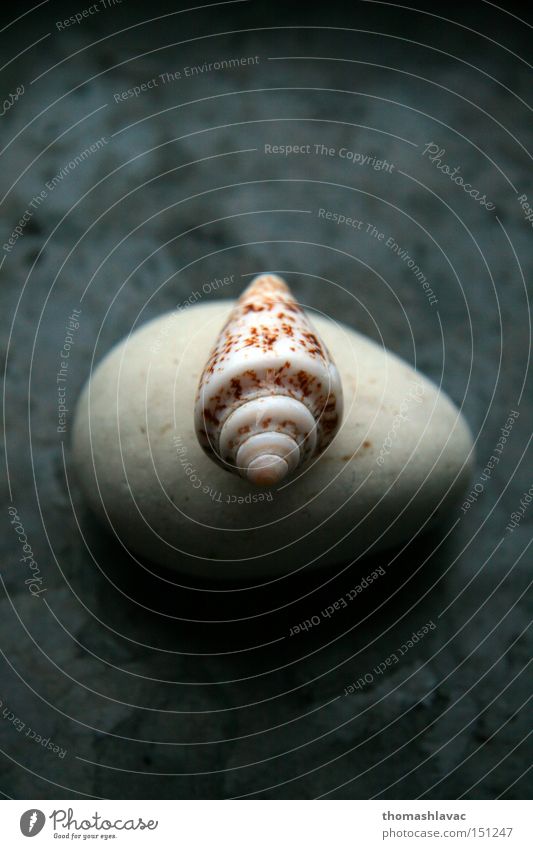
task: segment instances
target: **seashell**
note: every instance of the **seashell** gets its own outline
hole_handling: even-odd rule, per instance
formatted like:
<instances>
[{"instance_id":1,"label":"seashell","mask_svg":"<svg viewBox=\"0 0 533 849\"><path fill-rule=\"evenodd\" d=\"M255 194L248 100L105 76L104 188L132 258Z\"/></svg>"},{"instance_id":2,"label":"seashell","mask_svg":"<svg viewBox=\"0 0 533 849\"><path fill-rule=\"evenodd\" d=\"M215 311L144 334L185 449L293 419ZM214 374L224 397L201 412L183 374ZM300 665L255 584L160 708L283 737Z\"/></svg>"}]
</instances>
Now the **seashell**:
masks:
<instances>
[{"instance_id":1,"label":"seashell","mask_svg":"<svg viewBox=\"0 0 533 849\"><path fill-rule=\"evenodd\" d=\"M318 456L329 445L340 426L342 415L342 388L339 374L326 347L283 280L276 275L264 274L255 278L237 301L212 350L200 379L195 406L195 427L198 440L205 452L220 465L259 486L273 486Z\"/></svg>"}]
</instances>

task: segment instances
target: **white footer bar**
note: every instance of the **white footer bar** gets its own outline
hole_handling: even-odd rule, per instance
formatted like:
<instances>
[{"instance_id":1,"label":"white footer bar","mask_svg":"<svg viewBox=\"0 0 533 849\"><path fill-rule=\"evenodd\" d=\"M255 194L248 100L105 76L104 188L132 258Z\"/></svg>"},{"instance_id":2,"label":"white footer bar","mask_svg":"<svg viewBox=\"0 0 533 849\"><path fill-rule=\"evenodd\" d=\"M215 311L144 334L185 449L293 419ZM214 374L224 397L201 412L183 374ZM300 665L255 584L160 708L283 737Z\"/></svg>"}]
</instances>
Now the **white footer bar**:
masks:
<instances>
[{"instance_id":1,"label":"white footer bar","mask_svg":"<svg viewBox=\"0 0 533 849\"><path fill-rule=\"evenodd\" d=\"M284 801L262 800L219 801L157 800L96 800L20 801L6 800L0 804L0 830L3 847L80 845L128 847L185 847L191 849L287 849L294 847L313 849L401 846L420 847L489 847L529 849L533 844L531 818L527 802L501 800L445 801L369 801L365 800L331 801ZM33 837L36 843L29 844L28 839Z\"/></svg>"}]
</instances>

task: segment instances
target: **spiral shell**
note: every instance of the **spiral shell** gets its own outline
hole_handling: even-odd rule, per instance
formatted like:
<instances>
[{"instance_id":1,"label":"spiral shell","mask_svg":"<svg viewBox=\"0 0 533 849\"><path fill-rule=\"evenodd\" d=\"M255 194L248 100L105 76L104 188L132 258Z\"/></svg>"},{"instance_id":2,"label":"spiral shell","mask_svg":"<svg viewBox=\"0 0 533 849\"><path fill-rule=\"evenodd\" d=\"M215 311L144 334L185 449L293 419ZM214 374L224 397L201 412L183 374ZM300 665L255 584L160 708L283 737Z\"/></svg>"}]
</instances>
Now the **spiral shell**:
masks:
<instances>
[{"instance_id":1,"label":"spiral shell","mask_svg":"<svg viewBox=\"0 0 533 849\"><path fill-rule=\"evenodd\" d=\"M272 486L321 453L332 440L340 425L342 414L342 389L339 374L326 348L283 280L276 275L266 274L255 278L238 300L219 336L201 376L195 407L196 434L202 447L211 458L229 470L239 474L258 486Z\"/></svg>"}]
</instances>

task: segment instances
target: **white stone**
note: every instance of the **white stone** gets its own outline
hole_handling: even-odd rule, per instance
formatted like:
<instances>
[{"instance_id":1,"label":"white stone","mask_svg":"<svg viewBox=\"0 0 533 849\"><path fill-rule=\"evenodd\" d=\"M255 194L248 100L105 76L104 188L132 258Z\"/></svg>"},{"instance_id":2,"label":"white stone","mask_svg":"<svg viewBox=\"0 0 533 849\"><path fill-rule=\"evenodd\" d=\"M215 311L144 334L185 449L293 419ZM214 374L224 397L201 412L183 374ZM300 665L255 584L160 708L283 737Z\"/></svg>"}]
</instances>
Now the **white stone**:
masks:
<instances>
[{"instance_id":1,"label":"white stone","mask_svg":"<svg viewBox=\"0 0 533 849\"><path fill-rule=\"evenodd\" d=\"M312 320L339 368L344 392L344 420L338 435L321 456L276 488L261 490L214 464L199 447L194 428L194 401L200 374L215 339L233 303L221 300L170 313L148 323L118 345L101 362L79 400L74 426L73 454L82 488L92 508L141 559L157 562L193 575L256 580L316 566L347 563L362 555L398 545L421 531L435 527L435 510L441 518L457 505L470 477L472 439L462 415L443 392L400 359L349 328L318 317Z\"/></svg>"}]
</instances>

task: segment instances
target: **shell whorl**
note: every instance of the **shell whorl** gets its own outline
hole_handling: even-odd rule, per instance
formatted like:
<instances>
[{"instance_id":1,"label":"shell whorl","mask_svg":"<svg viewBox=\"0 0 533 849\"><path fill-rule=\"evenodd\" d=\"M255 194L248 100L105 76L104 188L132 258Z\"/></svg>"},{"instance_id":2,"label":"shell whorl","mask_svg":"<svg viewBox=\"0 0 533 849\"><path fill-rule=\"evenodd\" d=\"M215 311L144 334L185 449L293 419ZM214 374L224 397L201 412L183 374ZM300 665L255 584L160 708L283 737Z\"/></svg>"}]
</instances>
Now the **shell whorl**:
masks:
<instances>
[{"instance_id":1,"label":"shell whorl","mask_svg":"<svg viewBox=\"0 0 533 849\"><path fill-rule=\"evenodd\" d=\"M200 445L216 462L259 486L271 486L280 482L327 447L339 427L342 414L342 390L338 373L327 350L281 277L269 274L256 277L240 297L218 337L200 379L195 409L195 428Z\"/></svg>"}]
</instances>

